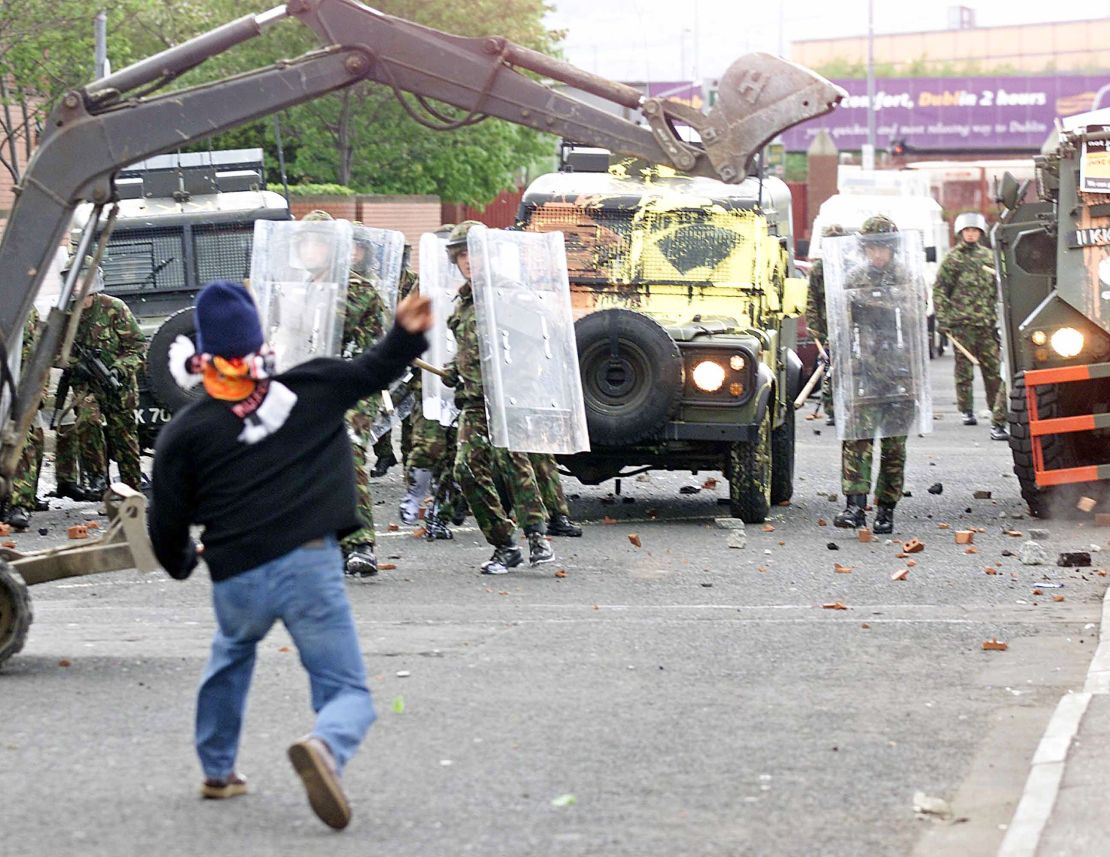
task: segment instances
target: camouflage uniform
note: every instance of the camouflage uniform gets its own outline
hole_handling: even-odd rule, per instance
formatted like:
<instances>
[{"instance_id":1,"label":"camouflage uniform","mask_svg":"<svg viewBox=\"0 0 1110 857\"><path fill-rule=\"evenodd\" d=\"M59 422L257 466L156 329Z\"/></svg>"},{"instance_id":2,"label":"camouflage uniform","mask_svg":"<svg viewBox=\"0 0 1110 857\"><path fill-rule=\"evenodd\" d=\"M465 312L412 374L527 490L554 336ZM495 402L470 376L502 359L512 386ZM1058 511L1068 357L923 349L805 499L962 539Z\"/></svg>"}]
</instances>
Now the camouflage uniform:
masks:
<instances>
[{"instance_id":1,"label":"camouflage uniform","mask_svg":"<svg viewBox=\"0 0 1110 857\"><path fill-rule=\"evenodd\" d=\"M538 483L544 505L551 515L560 515L570 518L570 508L561 483L561 479L554 456L550 454L538 453L529 453L528 456Z\"/></svg>"},{"instance_id":2,"label":"camouflage uniform","mask_svg":"<svg viewBox=\"0 0 1110 857\"><path fill-rule=\"evenodd\" d=\"M13 476L12 491L9 501L11 508L20 507L29 512L36 510L38 481L44 456L44 436L40 419L36 417L25 437L20 458ZM26 368L29 364L36 339L39 317L37 310L33 306L23 329L21 357L21 372L26 372Z\"/></svg>"},{"instance_id":3,"label":"camouflage uniform","mask_svg":"<svg viewBox=\"0 0 1110 857\"><path fill-rule=\"evenodd\" d=\"M348 548L361 544L375 544L376 538L373 515L373 500L370 488L368 456L372 445L371 436L372 425L382 406L382 398L378 393L363 400L347 414L348 427L354 447L356 482L359 512L367 526L344 538L343 545ZM349 278L347 292L347 304L342 339L345 356L352 357L369 349L384 334L385 305L370 281L352 271Z\"/></svg>"},{"instance_id":4,"label":"camouflage uniform","mask_svg":"<svg viewBox=\"0 0 1110 857\"><path fill-rule=\"evenodd\" d=\"M64 494L63 487L93 485L106 479L108 471L108 460L103 428L103 416L98 402L91 392L87 392L79 399L71 399L70 409L73 413L73 422L59 424L56 430L55 465L55 475L60 495Z\"/></svg>"},{"instance_id":5,"label":"camouflage uniform","mask_svg":"<svg viewBox=\"0 0 1110 857\"><path fill-rule=\"evenodd\" d=\"M71 389L76 408L73 440L77 438L78 426L88 426L95 418L89 413L88 400L90 394L99 406L104 428L104 439L108 455L117 462L121 480L136 490L141 489L140 453L136 412L138 405L137 374L142 364L145 351L145 340L135 317L123 301L102 293L94 293L87 299L89 303L82 312L74 343L97 354L109 370L115 374L121 385L119 390L102 390L99 385L85 380L75 383ZM74 353L69 364L71 370L79 364L79 358ZM95 456L95 439L91 440L89 451Z\"/></svg>"},{"instance_id":6,"label":"camouflage uniform","mask_svg":"<svg viewBox=\"0 0 1110 857\"><path fill-rule=\"evenodd\" d=\"M902 499L906 453L906 435L881 437L879 470L875 493L876 504L891 509ZM842 492L849 497L870 494L874 443L872 438L842 441ZM907 281L909 277L894 257L883 269L869 264L849 273L845 288L882 287ZM867 406L865 413L853 413L856 420L865 424L872 423L877 432L880 424L892 421L912 421L913 403L897 402ZM875 379L881 379L889 374L891 354L877 351L867 351L859 360L861 373ZM888 313L881 308L861 305L851 321L862 328L880 329L889 324ZM879 235L898 231L891 220L881 216L867 219L861 231L863 235Z\"/></svg>"},{"instance_id":7,"label":"camouflage uniform","mask_svg":"<svg viewBox=\"0 0 1110 857\"><path fill-rule=\"evenodd\" d=\"M527 454L494 447L489 438L480 365L476 312L469 280L459 290L457 308L448 321L458 347L456 358L446 369L446 383L455 388L455 401L460 410L457 453L454 474L487 541L494 546L510 544L516 526L504 511L498 486L506 489L515 507L518 521L527 534L544 532L547 515L538 483Z\"/></svg>"},{"instance_id":8,"label":"camouflage uniform","mask_svg":"<svg viewBox=\"0 0 1110 857\"><path fill-rule=\"evenodd\" d=\"M820 339L823 347L828 351L829 345L828 340L824 281L822 259L816 259L811 267L808 279L808 293L806 315L808 328ZM821 398L824 411L831 419L834 415L833 397L830 373L827 368L821 383Z\"/></svg>"},{"instance_id":9,"label":"camouflage uniform","mask_svg":"<svg viewBox=\"0 0 1110 857\"><path fill-rule=\"evenodd\" d=\"M996 303L997 299L995 277L986 268L993 268L994 260L991 251L977 242L969 243L962 241L945 258L938 271L934 288L934 300L938 328L950 334L979 360L988 402L992 408L992 426L1005 426L1008 418L1005 386L1001 378L1000 338L997 327ZM973 389L974 365L955 347L955 380L958 410L963 413L973 412Z\"/></svg>"}]
</instances>

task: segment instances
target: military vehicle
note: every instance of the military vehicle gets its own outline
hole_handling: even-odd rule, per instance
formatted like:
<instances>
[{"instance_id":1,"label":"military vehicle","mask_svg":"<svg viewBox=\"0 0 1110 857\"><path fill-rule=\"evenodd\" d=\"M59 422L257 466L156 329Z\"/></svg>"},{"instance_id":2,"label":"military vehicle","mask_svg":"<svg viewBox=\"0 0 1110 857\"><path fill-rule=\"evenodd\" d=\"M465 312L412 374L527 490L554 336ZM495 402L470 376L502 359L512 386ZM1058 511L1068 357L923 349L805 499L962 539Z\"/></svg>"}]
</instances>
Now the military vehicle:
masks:
<instances>
[{"instance_id":1,"label":"military vehicle","mask_svg":"<svg viewBox=\"0 0 1110 857\"><path fill-rule=\"evenodd\" d=\"M137 317L149 343L144 373L140 373L138 423L142 447L151 449L159 430L191 396L177 385L168 369L168 348L178 334L193 335L192 303L201 286L214 279L241 280L248 276L255 220L289 220L291 216L285 197L266 189L262 148L162 155L129 165L119 173L115 183L120 208L101 261L107 293L123 300ZM70 230L77 241L94 208L87 203L76 210ZM107 222L102 217L94 241Z\"/></svg>"},{"instance_id":2,"label":"military vehicle","mask_svg":"<svg viewBox=\"0 0 1110 857\"><path fill-rule=\"evenodd\" d=\"M1110 153L1110 108L1066 119L1056 150L1036 158L1035 199L1025 201L1028 185L1007 174L1000 183L997 196L1003 214L992 232L1001 297L1001 324L1010 390L1010 440L1015 472L1031 514L1040 517L1073 512L1084 496L1096 501L1109 496L1106 480L1110 480Z\"/></svg>"},{"instance_id":3,"label":"military vehicle","mask_svg":"<svg viewBox=\"0 0 1110 857\"><path fill-rule=\"evenodd\" d=\"M92 282L95 264L82 279L76 264L69 272L39 334L28 364L20 367L17 343L31 306L78 205L94 204L75 246L78 259L90 254L101 263L119 214L118 174L125 166L365 80L386 84L399 99L413 95L408 111L429 125L459 127L492 116L701 176L737 183L746 176L756 152L785 128L832 110L846 93L804 68L765 54L752 54L733 63L721 78L718 103L707 113L606 80L498 37L462 38L387 15L352 0L290 0L289 4L245 16L64 95L50 117L27 170L0 245L0 498L8 495L24 438L33 420L51 365L63 358L64 335ZM149 566L150 546L144 542L142 495L113 502L113 539L35 553L0 547L0 663L21 649L32 618L25 582L41 583L69 576ZM163 93L157 91L208 59L261 34L289 17L315 31L324 48L233 77ZM551 90L535 76L558 79L594 97L639 112L646 128L605 109ZM675 129L678 121L698 131L701 144L686 142ZM429 98L462 112L453 118Z\"/></svg>"},{"instance_id":4,"label":"military vehicle","mask_svg":"<svg viewBox=\"0 0 1110 857\"><path fill-rule=\"evenodd\" d=\"M794 399L802 385L802 365L794 350L798 315L805 312L805 281L791 276L792 245L790 191L780 179L750 177L738 184L662 174L657 170L633 177L619 166L614 173L584 171L571 160L574 170L540 177L524 192L518 226L531 232L562 231L565 236L577 341L591 451L560 458L567 470L586 485L653 469L724 472L728 479L731 513L747 522L763 522L772 504L788 500L793 492L794 446Z\"/></svg>"}]
</instances>

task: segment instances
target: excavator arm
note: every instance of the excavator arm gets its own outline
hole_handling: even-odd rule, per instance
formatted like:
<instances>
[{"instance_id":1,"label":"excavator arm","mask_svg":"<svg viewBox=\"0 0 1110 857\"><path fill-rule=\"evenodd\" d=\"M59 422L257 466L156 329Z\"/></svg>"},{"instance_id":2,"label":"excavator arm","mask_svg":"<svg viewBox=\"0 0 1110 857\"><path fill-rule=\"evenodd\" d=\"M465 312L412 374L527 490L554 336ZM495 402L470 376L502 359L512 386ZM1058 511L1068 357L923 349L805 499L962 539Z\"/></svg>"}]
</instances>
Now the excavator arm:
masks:
<instances>
[{"instance_id":1,"label":"excavator arm","mask_svg":"<svg viewBox=\"0 0 1110 857\"><path fill-rule=\"evenodd\" d=\"M91 201L96 207L76 250L89 253L101 210L115 199L114 176L122 167L362 81L375 81L389 86L410 110L425 109L447 130L491 116L687 172L733 182L745 177L755 152L785 128L832 110L845 93L812 72L768 54L752 54L735 62L721 79L719 103L706 114L670 100L649 98L636 89L604 79L500 38L463 38L380 13L352 0L291 0L287 5L236 20L65 95L51 116L22 181L0 248L0 360L7 360L54 253L67 231L76 205ZM38 403L36 399L65 336L70 299L78 292L78 265L70 271L15 393L0 375L0 498L7 497L21 442ZM157 95L153 94L177 77L290 17L316 32L324 47L295 59L219 81ZM643 114L647 127L559 92L522 71L550 78ZM676 129L676 122L695 128L703 142L687 143ZM458 119L440 112L429 100L452 105L466 114Z\"/></svg>"}]
</instances>

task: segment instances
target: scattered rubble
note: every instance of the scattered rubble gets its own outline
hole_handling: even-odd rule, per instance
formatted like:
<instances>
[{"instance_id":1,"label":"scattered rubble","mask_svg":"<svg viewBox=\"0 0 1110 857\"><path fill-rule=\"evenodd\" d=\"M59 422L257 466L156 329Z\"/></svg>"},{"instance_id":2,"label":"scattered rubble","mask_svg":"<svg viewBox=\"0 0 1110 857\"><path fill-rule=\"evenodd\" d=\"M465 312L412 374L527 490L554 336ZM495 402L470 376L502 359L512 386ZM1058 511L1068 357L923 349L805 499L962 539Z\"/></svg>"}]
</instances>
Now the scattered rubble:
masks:
<instances>
[{"instance_id":1,"label":"scattered rubble","mask_svg":"<svg viewBox=\"0 0 1110 857\"><path fill-rule=\"evenodd\" d=\"M1097 501L1090 497L1085 496L1080 498L1075 507L1080 511L1086 513L1092 512L1097 507Z\"/></svg>"},{"instance_id":2,"label":"scattered rubble","mask_svg":"<svg viewBox=\"0 0 1110 857\"><path fill-rule=\"evenodd\" d=\"M928 493L935 495L941 495L943 492L943 484L940 482L936 482L927 489Z\"/></svg>"},{"instance_id":3,"label":"scattered rubble","mask_svg":"<svg viewBox=\"0 0 1110 857\"><path fill-rule=\"evenodd\" d=\"M1091 564L1091 556L1089 551L1072 551L1070 552L1061 552L1057 558L1056 565L1063 567L1089 567Z\"/></svg>"},{"instance_id":4,"label":"scattered rubble","mask_svg":"<svg viewBox=\"0 0 1110 857\"><path fill-rule=\"evenodd\" d=\"M925 547L925 544L916 538L912 538L902 544L902 551L909 554L917 553L923 551Z\"/></svg>"},{"instance_id":5,"label":"scattered rubble","mask_svg":"<svg viewBox=\"0 0 1110 857\"><path fill-rule=\"evenodd\" d=\"M1042 565L1048 563L1048 552L1040 543L1031 540L1023 543L1019 553L1019 561L1024 565Z\"/></svg>"},{"instance_id":6,"label":"scattered rubble","mask_svg":"<svg viewBox=\"0 0 1110 857\"><path fill-rule=\"evenodd\" d=\"M950 806L944 799L928 795L921 791L916 791L913 797L913 811L920 816L935 816L941 818L948 818L952 814Z\"/></svg>"},{"instance_id":7,"label":"scattered rubble","mask_svg":"<svg viewBox=\"0 0 1110 857\"><path fill-rule=\"evenodd\" d=\"M1028 531L1029 538L1035 541L1046 541L1050 538L1050 534L1048 530L1039 528L1030 528Z\"/></svg>"},{"instance_id":8,"label":"scattered rubble","mask_svg":"<svg viewBox=\"0 0 1110 857\"><path fill-rule=\"evenodd\" d=\"M955 533L955 543L959 545L969 545L973 543L974 539L974 531L968 530L957 530Z\"/></svg>"},{"instance_id":9,"label":"scattered rubble","mask_svg":"<svg viewBox=\"0 0 1110 857\"><path fill-rule=\"evenodd\" d=\"M872 530L866 527L862 527L857 530L857 537L860 543L868 543L872 542L874 538Z\"/></svg>"},{"instance_id":10,"label":"scattered rubble","mask_svg":"<svg viewBox=\"0 0 1110 857\"><path fill-rule=\"evenodd\" d=\"M634 546L638 548L641 547L641 541L640 536L636 533L632 533L628 534L628 541Z\"/></svg>"},{"instance_id":11,"label":"scattered rubble","mask_svg":"<svg viewBox=\"0 0 1110 857\"><path fill-rule=\"evenodd\" d=\"M742 529L734 529L729 531L727 544L729 548L736 549L742 549L746 547L746 532Z\"/></svg>"},{"instance_id":12,"label":"scattered rubble","mask_svg":"<svg viewBox=\"0 0 1110 857\"><path fill-rule=\"evenodd\" d=\"M1008 645L1006 642L1000 641L994 638L990 638L992 639L982 642L982 649L985 651L1008 651Z\"/></svg>"},{"instance_id":13,"label":"scattered rubble","mask_svg":"<svg viewBox=\"0 0 1110 857\"><path fill-rule=\"evenodd\" d=\"M992 499L992 492L989 490L977 490L973 492L973 499L983 500Z\"/></svg>"},{"instance_id":14,"label":"scattered rubble","mask_svg":"<svg viewBox=\"0 0 1110 857\"><path fill-rule=\"evenodd\" d=\"M908 579L909 572L909 568L906 568L894 573L891 577L891 581L904 581Z\"/></svg>"},{"instance_id":15,"label":"scattered rubble","mask_svg":"<svg viewBox=\"0 0 1110 857\"><path fill-rule=\"evenodd\" d=\"M88 528L84 525L73 525L67 528L67 537L72 540L88 539Z\"/></svg>"}]
</instances>

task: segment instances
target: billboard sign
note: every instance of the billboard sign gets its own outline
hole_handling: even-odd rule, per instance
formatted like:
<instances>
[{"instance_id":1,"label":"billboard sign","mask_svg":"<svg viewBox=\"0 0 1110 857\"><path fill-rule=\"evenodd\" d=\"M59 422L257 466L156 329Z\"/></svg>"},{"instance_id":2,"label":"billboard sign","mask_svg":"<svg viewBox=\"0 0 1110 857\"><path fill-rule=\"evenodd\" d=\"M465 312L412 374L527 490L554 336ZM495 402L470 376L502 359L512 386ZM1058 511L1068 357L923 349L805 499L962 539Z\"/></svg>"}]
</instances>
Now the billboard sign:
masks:
<instances>
[{"instance_id":1,"label":"billboard sign","mask_svg":"<svg viewBox=\"0 0 1110 857\"><path fill-rule=\"evenodd\" d=\"M894 140L903 141L910 151L1020 150L1038 152L1053 129L1055 119L1110 106L1110 74L1059 74L1019 76L881 78L875 81L876 146L887 149ZM831 113L798 125L782 135L788 151L805 151L822 128L827 130L840 150L859 150L867 140L868 110L867 83L862 79L840 79L833 81L847 90L849 96Z\"/></svg>"}]
</instances>

